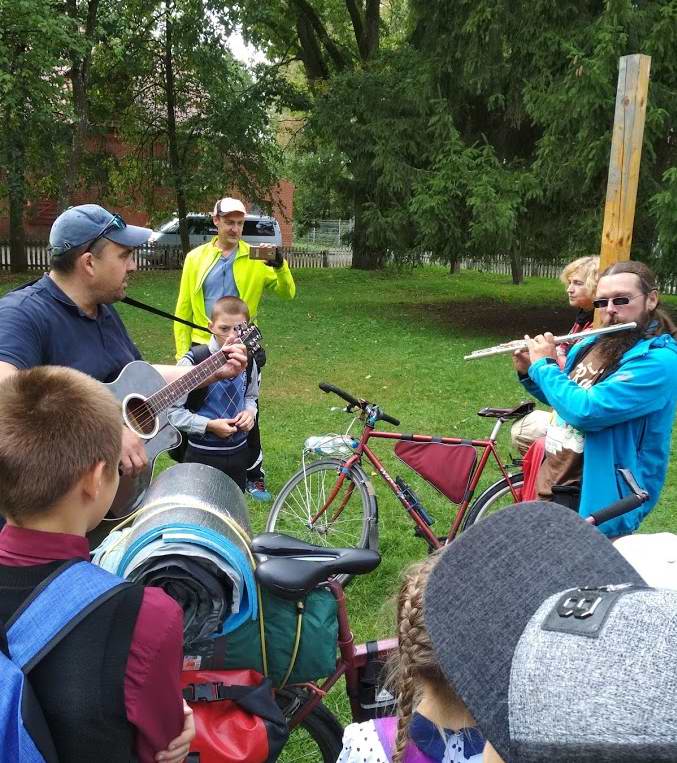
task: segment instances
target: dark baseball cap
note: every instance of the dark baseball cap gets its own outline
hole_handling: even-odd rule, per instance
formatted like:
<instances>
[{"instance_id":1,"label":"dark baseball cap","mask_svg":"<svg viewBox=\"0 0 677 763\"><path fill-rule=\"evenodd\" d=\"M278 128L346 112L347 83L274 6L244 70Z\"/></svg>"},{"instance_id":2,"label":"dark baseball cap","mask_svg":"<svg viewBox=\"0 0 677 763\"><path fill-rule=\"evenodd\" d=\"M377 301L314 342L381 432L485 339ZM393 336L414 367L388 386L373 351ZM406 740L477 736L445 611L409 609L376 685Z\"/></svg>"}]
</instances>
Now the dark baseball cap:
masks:
<instances>
[{"instance_id":1,"label":"dark baseball cap","mask_svg":"<svg viewBox=\"0 0 677 763\"><path fill-rule=\"evenodd\" d=\"M648 763L677 760L677 669L674 664L674 645L677 641L677 592L652 590L603 534L570 510L554 504L535 502L511 506L469 528L445 549L426 586L424 611L427 629L442 670L505 763L618 763L625 761Z\"/></svg>"},{"instance_id":2,"label":"dark baseball cap","mask_svg":"<svg viewBox=\"0 0 677 763\"><path fill-rule=\"evenodd\" d=\"M152 229L126 224L120 215L114 214L95 204L85 204L69 208L57 217L51 228L49 241L54 255L62 254L102 237L126 247L134 248L147 242L152 233Z\"/></svg>"}]
</instances>

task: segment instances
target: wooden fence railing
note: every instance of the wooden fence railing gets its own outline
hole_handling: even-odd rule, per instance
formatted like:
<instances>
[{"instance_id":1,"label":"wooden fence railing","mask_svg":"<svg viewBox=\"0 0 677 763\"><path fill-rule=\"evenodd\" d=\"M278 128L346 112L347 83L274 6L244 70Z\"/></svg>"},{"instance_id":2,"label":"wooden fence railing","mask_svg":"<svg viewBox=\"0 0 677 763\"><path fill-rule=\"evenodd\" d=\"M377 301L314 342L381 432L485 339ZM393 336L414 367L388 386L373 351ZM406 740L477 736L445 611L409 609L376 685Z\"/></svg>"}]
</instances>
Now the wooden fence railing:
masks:
<instances>
[{"instance_id":1,"label":"wooden fence railing","mask_svg":"<svg viewBox=\"0 0 677 763\"><path fill-rule=\"evenodd\" d=\"M333 251L325 250L312 252L283 247L283 253L292 268L332 268L349 267L352 263L352 253L348 250ZM135 250L135 260L139 271L150 271L180 269L184 259L181 247L159 247L151 245L144 245ZM50 259L48 242L40 241L26 242L28 270L44 271L49 269ZM9 243L0 241L0 271L10 270L10 252Z\"/></svg>"},{"instance_id":2,"label":"wooden fence railing","mask_svg":"<svg viewBox=\"0 0 677 763\"><path fill-rule=\"evenodd\" d=\"M335 250L309 251L299 250L292 247L283 249L284 255L292 268L335 268L350 267L352 263L351 249ZM135 259L139 271L151 271L181 269L183 262L183 255L180 247L160 247L146 244L135 251ZM525 257L522 261L523 277L536 277L557 278L567 261L561 260L543 261ZM460 261L462 269L476 270L507 275L511 274L510 259L506 256L496 256L481 259L464 258ZM26 244L29 271L44 271L49 269L49 244L44 241L31 241ZM668 294L677 294L677 274L669 274L661 279L661 292ZM10 267L9 243L0 241L0 271L8 271ZM422 257L425 262L429 257Z\"/></svg>"}]
</instances>

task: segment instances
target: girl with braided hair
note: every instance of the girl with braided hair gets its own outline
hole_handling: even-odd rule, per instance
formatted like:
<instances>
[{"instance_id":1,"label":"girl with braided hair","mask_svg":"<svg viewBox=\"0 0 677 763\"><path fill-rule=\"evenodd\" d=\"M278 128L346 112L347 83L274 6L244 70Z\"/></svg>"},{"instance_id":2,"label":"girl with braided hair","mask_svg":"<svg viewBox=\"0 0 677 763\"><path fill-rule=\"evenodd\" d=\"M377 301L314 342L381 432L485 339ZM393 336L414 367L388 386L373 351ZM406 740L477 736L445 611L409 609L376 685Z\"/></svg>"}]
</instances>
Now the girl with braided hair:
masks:
<instances>
[{"instance_id":1,"label":"girl with braided hair","mask_svg":"<svg viewBox=\"0 0 677 763\"><path fill-rule=\"evenodd\" d=\"M390 683L397 700L398 715L350 725L345 729L342 750L337 763L456 763L482 763L484 740L469 712L447 681L440 668L425 627L423 608L423 598L426 582L439 557L437 552L408 568L398 597L397 611L398 651L393 658Z\"/></svg>"}]
</instances>

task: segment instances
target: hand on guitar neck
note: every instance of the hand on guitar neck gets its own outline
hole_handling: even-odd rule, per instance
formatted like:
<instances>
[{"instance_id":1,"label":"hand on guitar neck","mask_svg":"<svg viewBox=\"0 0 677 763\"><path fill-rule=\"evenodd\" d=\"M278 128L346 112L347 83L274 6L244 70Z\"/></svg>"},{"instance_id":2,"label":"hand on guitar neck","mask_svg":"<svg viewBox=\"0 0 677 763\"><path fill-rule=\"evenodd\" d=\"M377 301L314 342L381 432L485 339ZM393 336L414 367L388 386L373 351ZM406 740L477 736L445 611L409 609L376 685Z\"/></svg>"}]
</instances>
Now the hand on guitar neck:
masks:
<instances>
[{"instance_id":1,"label":"hand on guitar neck","mask_svg":"<svg viewBox=\"0 0 677 763\"><path fill-rule=\"evenodd\" d=\"M244 323L236 327L236 341L223 347L195 366L152 366L142 361L135 361L126 366L116 380L106 386L121 402L125 429L120 469L123 476L108 518L116 520L123 518L138 505L152 475L153 464L158 454L179 444L181 436L167 419L167 410L192 390L243 373L247 365L247 352L254 354L259 349L261 336L256 326ZM231 425L247 431L248 422L232 420Z\"/></svg>"},{"instance_id":2,"label":"hand on guitar neck","mask_svg":"<svg viewBox=\"0 0 677 763\"><path fill-rule=\"evenodd\" d=\"M133 477L141 473L148 466L148 458L143 440L126 426L123 429L123 435L120 465L121 475ZM243 372L247 365L247 349L244 344L238 342L221 348L228 358L227 363L216 370L213 375L199 386L205 386L220 380L234 377ZM154 365L155 369L160 372L167 383L175 381L190 371L189 367Z\"/></svg>"}]
</instances>

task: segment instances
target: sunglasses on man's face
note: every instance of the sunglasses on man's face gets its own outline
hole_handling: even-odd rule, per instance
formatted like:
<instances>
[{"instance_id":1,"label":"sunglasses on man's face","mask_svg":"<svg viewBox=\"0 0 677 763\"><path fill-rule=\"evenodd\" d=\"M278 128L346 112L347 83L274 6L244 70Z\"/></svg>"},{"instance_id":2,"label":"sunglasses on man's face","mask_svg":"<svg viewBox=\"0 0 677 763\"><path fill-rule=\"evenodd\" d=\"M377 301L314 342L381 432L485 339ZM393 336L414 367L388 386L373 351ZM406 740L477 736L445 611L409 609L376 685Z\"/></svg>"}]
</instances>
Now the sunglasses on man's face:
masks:
<instances>
[{"instance_id":1,"label":"sunglasses on man's face","mask_svg":"<svg viewBox=\"0 0 677 763\"><path fill-rule=\"evenodd\" d=\"M621 306L629 304L632 300L645 295L642 293L630 297L626 296L622 296L611 298L601 298L593 300L593 305L595 309L606 309L610 301L615 306Z\"/></svg>"}]
</instances>

